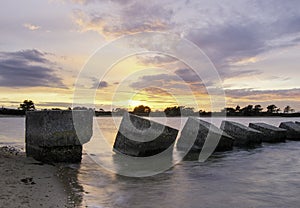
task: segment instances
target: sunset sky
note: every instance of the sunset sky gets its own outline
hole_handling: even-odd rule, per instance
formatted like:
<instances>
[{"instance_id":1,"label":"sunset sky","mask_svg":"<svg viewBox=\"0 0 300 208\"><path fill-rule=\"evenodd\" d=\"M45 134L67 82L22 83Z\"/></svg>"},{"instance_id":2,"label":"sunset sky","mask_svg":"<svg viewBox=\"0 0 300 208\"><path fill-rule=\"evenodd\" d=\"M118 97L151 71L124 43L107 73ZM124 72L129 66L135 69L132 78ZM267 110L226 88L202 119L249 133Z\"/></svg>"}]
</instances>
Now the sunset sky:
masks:
<instances>
[{"instance_id":1,"label":"sunset sky","mask_svg":"<svg viewBox=\"0 0 300 208\"><path fill-rule=\"evenodd\" d=\"M200 48L210 60L219 74L226 97L227 106L231 107L261 104L265 109L267 105L274 104L282 109L288 105L300 112L300 1L296 0L283 1L279 0L243 0L239 1L225 0L214 1L198 0L155 0L149 1L127 0L5 0L1 2L0 15L0 106L15 108L25 99L32 99L38 108L67 107L72 105L74 88L78 76L91 56L101 47L118 38L142 32L160 32L174 34L190 41ZM195 107L185 88L190 87L200 109L210 110L209 97L205 88L190 67L176 58L161 54L150 53L130 56L115 64L101 80L91 74L83 73L79 76L86 78L86 88L97 88L95 99L95 107L108 110L118 107L130 108L140 104L148 105L154 109L159 109L179 104L176 100L181 99L186 106ZM104 63L108 60L98 60ZM100 67L99 70L107 70Z\"/></svg>"}]
</instances>

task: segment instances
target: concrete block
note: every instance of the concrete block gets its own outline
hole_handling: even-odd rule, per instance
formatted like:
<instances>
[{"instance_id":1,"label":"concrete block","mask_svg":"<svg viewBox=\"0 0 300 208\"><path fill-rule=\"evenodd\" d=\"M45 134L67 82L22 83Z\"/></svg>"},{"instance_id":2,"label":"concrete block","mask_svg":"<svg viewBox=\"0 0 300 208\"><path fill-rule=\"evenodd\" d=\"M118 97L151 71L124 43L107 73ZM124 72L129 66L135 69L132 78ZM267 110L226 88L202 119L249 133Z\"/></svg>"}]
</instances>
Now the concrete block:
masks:
<instances>
[{"instance_id":1,"label":"concrete block","mask_svg":"<svg viewBox=\"0 0 300 208\"><path fill-rule=\"evenodd\" d=\"M300 125L300 122L296 121L295 123L298 125Z\"/></svg>"},{"instance_id":2,"label":"concrete block","mask_svg":"<svg viewBox=\"0 0 300 208\"><path fill-rule=\"evenodd\" d=\"M217 152L228 151L233 149L233 145L234 139L229 135L224 132L212 124L194 117L190 117L183 128L179 139L177 143L177 150L185 150L191 146L189 152L200 152L203 148L204 143L208 140L212 141L213 146L217 141L217 145L214 151Z\"/></svg>"},{"instance_id":3,"label":"concrete block","mask_svg":"<svg viewBox=\"0 0 300 208\"><path fill-rule=\"evenodd\" d=\"M80 162L82 154L82 145L90 140L93 130L93 111L35 111L30 111L26 113L26 152L27 156L35 158L37 160L47 162Z\"/></svg>"},{"instance_id":4,"label":"concrete block","mask_svg":"<svg viewBox=\"0 0 300 208\"><path fill-rule=\"evenodd\" d=\"M160 153L169 148L173 148L178 132L178 130L172 128L144 118L137 116L131 114L125 113L121 122L115 141L113 148L115 152L136 157L146 157L155 155Z\"/></svg>"},{"instance_id":5,"label":"concrete block","mask_svg":"<svg viewBox=\"0 0 300 208\"><path fill-rule=\"evenodd\" d=\"M264 134L263 141L264 142L274 143L281 142L285 142L286 138L287 131L284 129L273 126L268 124L262 123L251 123L250 122L249 127L257 130L263 133Z\"/></svg>"},{"instance_id":6,"label":"concrete block","mask_svg":"<svg viewBox=\"0 0 300 208\"><path fill-rule=\"evenodd\" d=\"M61 162L76 163L80 162L82 158L82 147L81 145L53 147L41 147L33 145L27 144L26 145L26 153L27 157L32 157L37 160L40 161L47 163L59 163Z\"/></svg>"},{"instance_id":7,"label":"concrete block","mask_svg":"<svg viewBox=\"0 0 300 208\"><path fill-rule=\"evenodd\" d=\"M261 132L251 128L243 125L239 123L230 121L223 121L221 125L221 129L229 135L233 137L235 139L234 142L234 146L243 147L249 147L261 144L264 135Z\"/></svg>"},{"instance_id":8,"label":"concrete block","mask_svg":"<svg viewBox=\"0 0 300 208\"><path fill-rule=\"evenodd\" d=\"M31 144L37 146L45 147L64 146L77 145L81 145L89 141L92 135L93 131L93 112L89 111L74 111L72 114L72 111L30 111L26 113L26 143ZM76 130L73 121L73 115L77 116L76 117Z\"/></svg>"},{"instance_id":9,"label":"concrete block","mask_svg":"<svg viewBox=\"0 0 300 208\"><path fill-rule=\"evenodd\" d=\"M287 139L290 140L300 141L300 125L297 124L293 122L282 122L279 127L283 129L286 129L287 131Z\"/></svg>"}]
</instances>

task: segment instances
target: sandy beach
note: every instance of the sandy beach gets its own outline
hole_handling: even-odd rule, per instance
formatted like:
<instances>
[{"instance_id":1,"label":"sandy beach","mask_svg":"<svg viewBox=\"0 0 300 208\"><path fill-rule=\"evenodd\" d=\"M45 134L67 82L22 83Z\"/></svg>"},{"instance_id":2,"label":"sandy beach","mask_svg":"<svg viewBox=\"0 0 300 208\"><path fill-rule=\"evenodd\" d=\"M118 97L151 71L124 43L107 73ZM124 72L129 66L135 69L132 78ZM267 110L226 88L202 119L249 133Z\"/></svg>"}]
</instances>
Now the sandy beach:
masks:
<instances>
[{"instance_id":1,"label":"sandy beach","mask_svg":"<svg viewBox=\"0 0 300 208\"><path fill-rule=\"evenodd\" d=\"M1 178L0 183L0 207L14 208L21 207L27 208L32 207L72 207L68 201L68 195L64 189L64 187L57 175L57 168L53 166L40 163L31 158L27 158L24 153L12 147L0 147L0 174Z\"/></svg>"}]
</instances>

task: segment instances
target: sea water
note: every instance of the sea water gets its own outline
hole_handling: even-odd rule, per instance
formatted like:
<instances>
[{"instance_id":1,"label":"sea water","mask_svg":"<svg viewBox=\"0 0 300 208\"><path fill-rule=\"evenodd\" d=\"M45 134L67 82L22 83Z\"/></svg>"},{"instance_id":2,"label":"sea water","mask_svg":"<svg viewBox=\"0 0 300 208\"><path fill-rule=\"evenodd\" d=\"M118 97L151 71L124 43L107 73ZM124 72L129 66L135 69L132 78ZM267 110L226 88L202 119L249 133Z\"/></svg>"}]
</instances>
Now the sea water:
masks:
<instances>
[{"instance_id":1,"label":"sea water","mask_svg":"<svg viewBox=\"0 0 300 208\"><path fill-rule=\"evenodd\" d=\"M69 182L74 193L72 199L77 207L144 208L163 207L168 208L183 207L187 208L224 207L299 207L300 201L300 142L289 141L285 143L271 144L263 144L260 148L246 150L240 149L213 155L206 162L201 163L196 160L185 160L177 163L172 167L156 175L145 177L127 177L119 174L112 168L119 164L114 164L113 154L111 150L121 118L114 118L103 117L94 119L94 135L90 142L102 138L105 144L95 142L96 146L86 144L82 164L75 164L63 165L62 170ZM25 118L0 118L0 145L13 145L24 147ZM246 125L250 122L264 122L277 126L284 121L300 121L300 118L254 118L226 118ZM181 128L186 120L177 118L153 118L157 121L175 128ZM203 118L219 126L224 118ZM101 157L101 162L93 157Z\"/></svg>"}]
</instances>

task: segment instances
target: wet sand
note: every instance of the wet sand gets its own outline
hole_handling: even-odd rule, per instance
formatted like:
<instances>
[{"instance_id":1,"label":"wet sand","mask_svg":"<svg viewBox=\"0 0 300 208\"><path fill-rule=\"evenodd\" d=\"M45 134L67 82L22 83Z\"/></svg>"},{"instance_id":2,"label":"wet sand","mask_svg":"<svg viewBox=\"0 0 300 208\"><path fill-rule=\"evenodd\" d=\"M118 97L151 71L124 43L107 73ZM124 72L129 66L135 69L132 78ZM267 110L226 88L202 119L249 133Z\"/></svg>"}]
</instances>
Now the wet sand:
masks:
<instances>
[{"instance_id":1,"label":"wet sand","mask_svg":"<svg viewBox=\"0 0 300 208\"><path fill-rule=\"evenodd\" d=\"M70 205L71 204L68 200L68 195L64 188L64 186L57 175L57 167L41 163L31 158L26 158L25 153L18 150L12 147L0 147L0 207L14 208L21 207L27 208L30 207L75 207Z\"/></svg>"}]
</instances>

